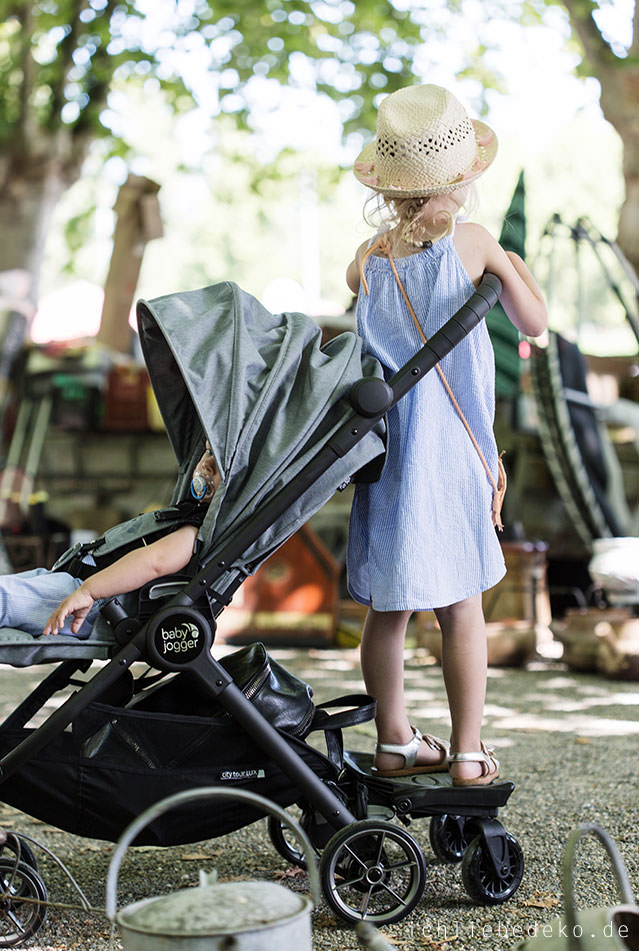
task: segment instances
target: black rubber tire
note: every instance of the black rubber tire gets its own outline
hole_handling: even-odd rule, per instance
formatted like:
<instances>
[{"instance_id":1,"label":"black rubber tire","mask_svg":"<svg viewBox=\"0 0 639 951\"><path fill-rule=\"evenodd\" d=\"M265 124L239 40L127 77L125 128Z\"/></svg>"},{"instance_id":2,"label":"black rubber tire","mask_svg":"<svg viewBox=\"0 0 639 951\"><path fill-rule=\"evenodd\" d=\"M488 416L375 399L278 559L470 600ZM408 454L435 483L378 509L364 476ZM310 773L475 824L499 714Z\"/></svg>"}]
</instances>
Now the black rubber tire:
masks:
<instances>
[{"instance_id":1,"label":"black rubber tire","mask_svg":"<svg viewBox=\"0 0 639 951\"><path fill-rule=\"evenodd\" d=\"M515 894L522 880L524 869L524 859L522 850L518 842L511 834L503 832L504 858L500 870L496 869L481 836L477 836L468 846L463 857L461 871L463 884L468 894L477 904L486 905L500 904L508 900Z\"/></svg>"},{"instance_id":2,"label":"black rubber tire","mask_svg":"<svg viewBox=\"0 0 639 951\"><path fill-rule=\"evenodd\" d=\"M302 869L307 871L307 863L303 852L299 846L291 841L287 838L288 828L284 826L280 820L273 816L268 816L268 832L272 843L277 852L289 863Z\"/></svg>"},{"instance_id":3,"label":"black rubber tire","mask_svg":"<svg viewBox=\"0 0 639 951\"><path fill-rule=\"evenodd\" d=\"M429 828L429 839L433 853L441 860L447 863L458 863L462 861L466 848L471 840L464 833L465 817L455 815L444 814L431 816Z\"/></svg>"},{"instance_id":4,"label":"black rubber tire","mask_svg":"<svg viewBox=\"0 0 639 951\"><path fill-rule=\"evenodd\" d=\"M374 924L383 925L401 921L413 910L421 898L425 887L426 868L423 853L414 839L402 828L386 821L373 819L356 822L338 831L327 843L320 860L320 878L326 901L338 917L349 922L356 922L364 919Z\"/></svg>"},{"instance_id":5,"label":"black rubber tire","mask_svg":"<svg viewBox=\"0 0 639 951\"><path fill-rule=\"evenodd\" d=\"M0 847L0 857L3 857L3 853L10 852L11 856L4 855L5 858L14 858L38 872L38 863L34 853L30 845L25 839L13 832L9 832L5 842Z\"/></svg>"},{"instance_id":6,"label":"black rubber tire","mask_svg":"<svg viewBox=\"0 0 639 951\"><path fill-rule=\"evenodd\" d=\"M6 858L0 858L0 948L8 948L20 945L36 934L45 920L47 907L47 893L44 883L36 871L24 863Z\"/></svg>"}]
</instances>

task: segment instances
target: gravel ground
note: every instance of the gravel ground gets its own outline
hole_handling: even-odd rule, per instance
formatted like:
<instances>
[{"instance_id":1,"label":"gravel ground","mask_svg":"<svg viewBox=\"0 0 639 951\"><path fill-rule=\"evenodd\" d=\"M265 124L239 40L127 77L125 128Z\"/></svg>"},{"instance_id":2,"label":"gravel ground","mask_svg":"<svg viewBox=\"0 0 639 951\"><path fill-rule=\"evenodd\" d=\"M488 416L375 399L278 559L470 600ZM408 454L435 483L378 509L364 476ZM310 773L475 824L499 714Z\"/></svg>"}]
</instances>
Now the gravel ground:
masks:
<instances>
[{"instance_id":1,"label":"gravel ground","mask_svg":"<svg viewBox=\"0 0 639 951\"><path fill-rule=\"evenodd\" d=\"M506 951L527 931L540 927L562 911L559 880L561 856L568 833L581 822L598 822L615 838L627 866L633 888L639 893L639 815L637 739L639 735L639 684L607 680L599 676L573 673L559 662L541 660L524 669L491 669L484 736L497 747L504 779L513 779L517 788L498 817L519 842L525 855L525 875L518 892L508 903L490 907L474 905L462 887L459 865L441 864L429 846L428 819L414 821L409 830L423 850L427 865L427 889L417 909L405 921L383 928L383 934L395 948L419 951ZM304 893L308 881L302 872L286 865L271 845L263 820L238 832L196 845L169 849L131 848L121 869L120 905L196 883L199 868L216 868L221 880L269 879ZM113 847L103 842L67 835L0 803L0 824L37 838L66 863L95 909L103 909L106 873ZM272 653L289 668L313 684L317 701L361 689L356 650L276 650ZM110 925L100 910L94 914L50 907L44 926L27 946L42 951L107 951L110 947ZM413 721L422 728L446 737L448 718L440 671L425 651L416 648L407 655L408 696ZM589 838L580 845L575 887L581 906L615 904L616 889L602 848ZM352 930L338 923L325 903L313 913L313 951L354 951L360 946ZM0 712L5 713L40 680L41 673L0 668ZM76 904L77 900L57 866L44 854L40 865L52 902ZM374 743L371 723L347 731L346 748L371 751ZM123 947L116 936L112 949Z\"/></svg>"}]
</instances>

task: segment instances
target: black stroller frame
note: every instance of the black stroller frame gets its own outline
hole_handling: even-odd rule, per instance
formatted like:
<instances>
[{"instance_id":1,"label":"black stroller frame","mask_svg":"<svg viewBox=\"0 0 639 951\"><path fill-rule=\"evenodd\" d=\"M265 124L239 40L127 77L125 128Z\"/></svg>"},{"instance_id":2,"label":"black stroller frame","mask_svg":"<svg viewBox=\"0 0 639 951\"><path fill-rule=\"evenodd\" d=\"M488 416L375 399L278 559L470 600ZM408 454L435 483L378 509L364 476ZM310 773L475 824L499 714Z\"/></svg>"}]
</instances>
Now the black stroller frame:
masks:
<instances>
[{"instance_id":1,"label":"black stroller frame","mask_svg":"<svg viewBox=\"0 0 639 951\"><path fill-rule=\"evenodd\" d=\"M454 788L446 775L431 774L390 780L371 773L372 756L346 752L336 781L324 781L299 754L299 746L277 730L258 711L211 652L216 630L215 621L244 579L242 573L228 582L230 566L337 458L343 456L386 415L389 409L481 321L498 299L502 286L495 276L487 273L473 296L390 381L365 376L351 388L352 414L292 483L277 492L228 543L212 549L203 568L145 622L130 618L116 599L103 609L121 646L109 661L51 714L45 722L0 758L0 798L3 785L122 677L137 660L164 674L189 672L264 752L275 762L299 793L303 825L320 857L320 873L325 899L340 918L353 922L364 918L380 925L402 920L417 904L425 887L425 861L420 847L404 828L413 819L431 816L430 841L437 856L447 862L462 862L463 881L471 897L482 904L507 901L518 888L523 872L522 849L497 819L498 809L506 803L515 786L507 781L483 787ZM66 661L59 665L7 719L0 731L23 727L54 693L71 685L75 674L91 665L85 661ZM269 823L273 844L286 859L302 866L305 859L286 838L280 824ZM164 631L187 624L192 636L180 652L166 652ZM198 609L204 594L213 606L211 620ZM30 864L28 847L22 859ZM388 821L396 816L403 825ZM5 896L0 893L0 914Z\"/></svg>"}]
</instances>

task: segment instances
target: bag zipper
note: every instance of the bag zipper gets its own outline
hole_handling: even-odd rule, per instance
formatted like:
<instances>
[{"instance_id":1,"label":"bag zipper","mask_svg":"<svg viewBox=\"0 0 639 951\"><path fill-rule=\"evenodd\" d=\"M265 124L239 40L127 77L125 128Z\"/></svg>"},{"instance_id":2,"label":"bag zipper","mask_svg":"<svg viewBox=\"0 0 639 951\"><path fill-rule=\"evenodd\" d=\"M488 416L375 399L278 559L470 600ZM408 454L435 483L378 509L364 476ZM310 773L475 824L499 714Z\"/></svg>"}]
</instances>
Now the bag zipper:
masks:
<instances>
[{"instance_id":1,"label":"bag zipper","mask_svg":"<svg viewBox=\"0 0 639 951\"><path fill-rule=\"evenodd\" d=\"M252 700L268 679L271 673L271 667L267 660L263 668L245 686L242 691L248 700ZM315 710L312 704L310 709L302 720L291 733L293 735L303 734L314 717Z\"/></svg>"},{"instance_id":2,"label":"bag zipper","mask_svg":"<svg viewBox=\"0 0 639 951\"><path fill-rule=\"evenodd\" d=\"M310 709L307 713L304 719L293 732L293 735L299 735L301 736L305 734L313 719L315 714L315 709L313 703Z\"/></svg>"},{"instance_id":3,"label":"bag zipper","mask_svg":"<svg viewBox=\"0 0 639 951\"><path fill-rule=\"evenodd\" d=\"M271 674L271 669L268 660L262 669L247 683L243 689L244 696L250 701L261 688Z\"/></svg>"}]
</instances>

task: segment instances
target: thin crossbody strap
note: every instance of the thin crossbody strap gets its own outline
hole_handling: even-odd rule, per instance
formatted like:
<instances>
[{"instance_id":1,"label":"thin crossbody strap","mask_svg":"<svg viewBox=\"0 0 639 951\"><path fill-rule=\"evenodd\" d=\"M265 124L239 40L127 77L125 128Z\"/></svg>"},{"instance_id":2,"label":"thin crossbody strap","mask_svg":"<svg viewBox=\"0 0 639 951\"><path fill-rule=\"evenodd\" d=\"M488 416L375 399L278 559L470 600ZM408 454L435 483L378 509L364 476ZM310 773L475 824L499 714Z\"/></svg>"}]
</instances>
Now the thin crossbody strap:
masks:
<instances>
[{"instance_id":1,"label":"thin crossbody strap","mask_svg":"<svg viewBox=\"0 0 639 951\"><path fill-rule=\"evenodd\" d=\"M503 530L503 524L501 518L501 511L507 483L506 474L501 457L503 453L499 454L498 461L498 480L496 481L482 451L441 367L438 362L435 368L456 411L469 436L486 472L493 489L492 515L493 523L498 530ZM363 274L365 261L374 250L379 250L387 256L396 281L407 307L423 342L428 342L398 273L390 247L390 242L387 236L382 236L377 242L373 242L361 260L360 273L365 292L369 293L368 285Z\"/></svg>"}]
</instances>

